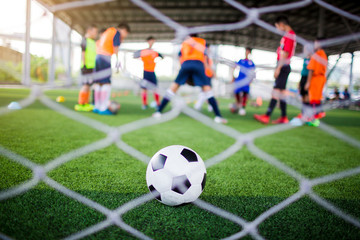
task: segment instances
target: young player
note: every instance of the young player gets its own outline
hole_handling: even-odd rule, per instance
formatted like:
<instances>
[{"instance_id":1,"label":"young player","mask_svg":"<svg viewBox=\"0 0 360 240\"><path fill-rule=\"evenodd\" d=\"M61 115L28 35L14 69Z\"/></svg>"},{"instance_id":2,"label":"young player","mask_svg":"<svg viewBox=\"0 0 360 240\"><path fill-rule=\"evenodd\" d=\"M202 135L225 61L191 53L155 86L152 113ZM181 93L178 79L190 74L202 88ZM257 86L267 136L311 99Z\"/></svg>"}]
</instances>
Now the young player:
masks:
<instances>
[{"instance_id":1,"label":"young player","mask_svg":"<svg viewBox=\"0 0 360 240\"><path fill-rule=\"evenodd\" d=\"M130 32L129 26L125 23L120 23L117 28L111 27L106 30L102 35L97 45L96 66L96 72L95 76L98 78L94 82L94 92L95 106L93 111L102 115L109 115L113 114L108 108L110 100L111 88L111 57L114 53L118 62L118 53L119 47L121 43L127 36Z\"/></svg>"},{"instance_id":2,"label":"young player","mask_svg":"<svg viewBox=\"0 0 360 240\"><path fill-rule=\"evenodd\" d=\"M252 60L249 59L249 55L251 54L252 49L248 47L247 47L245 51L245 59L243 59L239 60L237 64L240 68L240 69L239 73L237 77L233 79L234 89L234 93L236 101L237 109L239 109L238 114L243 116L247 114L245 109L247 102L248 97L250 90L250 85L254 78L255 80L255 66Z\"/></svg>"},{"instance_id":3,"label":"young player","mask_svg":"<svg viewBox=\"0 0 360 240\"><path fill-rule=\"evenodd\" d=\"M213 65L213 61L208 55L210 54L209 47L207 44L207 55L205 55L205 59L204 64L205 74L207 78L207 80L210 84L211 87L211 81L214 76ZM201 91L198 96L198 99L195 104L194 107L196 110L200 111L203 105L207 98L205 92ZM211 105L208 105L208 111L211 112L212 110L212 109Z\"/></svg>"},{"instance_id":4,"label":"young player","mask_svg":"<svg viewBox=\"0 0 360 240\"><path fill-rule=\"evenodd\" d=\"M286 103L285 99L286 93L286 85L288 77L291 71L290 65L290 61L295 52L296 42L295 38L296 38L295 32L292 29L286 16L280 16L275 20L275 25L277 29L285 32L285 34L280 41L280 45L277 50L277 66L274 73L275 83L272 94L272 98L269 104L267 112L263 115L259 115L255 114L254 118L258 121L265 124L269 123L270 117L276 105L278 100L280 101L281 114L280 118L272 122L273 124L285 123L289 123L286 112Z\"/></svg>"},{"instance_id":5,"label":"young player","mask_svg":"<svg viewBox=\"0 0 360 240\"><path fill-rule=\"evenodd\" d=\"M326 82L326 76L327 64L328 60L325 51L321 47L319 43L320 37L315 42L315 48L316 52L313 54L307 67L309 71L308 78L305 88L309 93L309 101L311 106L314 110L309 120L313 120L310 125L319 126L319 119L323 118L326 114L321 110L321 106L322 94L324 86Z\"/></svg>"},{"instance_id":6,"label":"young player","mask_svg":"<svg viewBox=\"0 0 360 240\"><path fill-rule=\"evenodd\" d=\"M183 62L180 70L177 77L173 83L167 91L159 107L157 112L152 115L157 118L161 117L161 113L164 109L168 103L175 95L180 86L184 84L190 77L193 81L195 86L200 86L205 93L207 99L209 103L212 107L216 117L215 117L214 121L217 123L227 123L226 119L222 118L217 103L215 99L209 82L205 74L204 63L206 52L206 41L194 34L182 43L181 50L181 58Z\"/></svg>"},{"instance_id":7,"label":"young player","mask_svg":"<svg viewBox=\"0 0 360 240\"><path fill-rule=\"evenodd\" d=\"M301 72L301 79L299 83L299 92L302 98L302 102L303 104L307 104L309 103L308 92L309 91L305 90L305 86L307 81L308 75L308 71L307 66L310 60L310 54L308 57L304 58L302 71Z\"/></svg>"},{"instance_id":8,"label":"young player","mask_svg":"<svg viewBox=\"0 0 360 240\"><path fill-rule=\"evenodd\" d=\"M95 68L96 50L96 45L95 40L98 34L98 28L94 25L90 25L87 29L86 34L82 41L81 46L82 51L81 60L82 60L81 64L82 84L83 84L78 97L78 104L75 105L75 111L93 111L93 105L89 104L90 88L93 82L93 73Z\"/></svg>"},{"instance_id":9,"label":"young player","mask_svg":"<svg viewBox=\"0 0 360 240\"><path fill-rule=\"evenodd\" d=\"M151 36L147 38L148 45L149 43L149 48L135 52L134 54L134 58L140 58L143 62L144 66L144 70L143 79L148 82L150 83L150 89L153 89L154 93L154 98L158 107L160 104L159 94L157 93L155 88L157 87L157 78L154 71L155 69L156 64L155 59L159 57L162 58L164 57L159 53L153 50L152 47L155 42L155 38ZM141 87L142 89L141 95L142 97L142 109L145 109L144 110L148 108L147 97L147 85L146 81L144 85L143 83Z\"/></svg>"}]
</instances>

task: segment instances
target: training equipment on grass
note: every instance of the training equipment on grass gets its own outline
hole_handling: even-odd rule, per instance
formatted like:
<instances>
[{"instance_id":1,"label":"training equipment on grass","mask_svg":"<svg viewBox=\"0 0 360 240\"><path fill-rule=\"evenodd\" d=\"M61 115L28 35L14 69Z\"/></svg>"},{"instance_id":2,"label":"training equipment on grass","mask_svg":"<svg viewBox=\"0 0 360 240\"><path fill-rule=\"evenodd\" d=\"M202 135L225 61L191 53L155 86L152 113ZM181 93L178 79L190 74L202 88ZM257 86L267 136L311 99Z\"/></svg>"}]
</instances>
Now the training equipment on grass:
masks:
<instances>
[{"instance_id":1,"label":"training equipment on grass","mask_svg":"<svg viewBox=\"0 0 360 240\"><path fill-rule=\"evenodd\" d=\"M61 102L65 102L65 98L63 96L59 96L56 98L56 102L63 103Z\"/></svg>"},{"instance_id":2,"label":"training equipment on grass","mask_svg":"<svg viewBox=\"0 0 360 240\"><path fill-rule=\"evenodd\" d=\"M21 107L19 103L17 102L12 102L8 105L8 109L14 110L18 110L22 108Z\"/></svg>"},{"instance_id":3,"label":"training equipment on grass","mask_svg":"<svg viewBox=\"0 0 360 240\"><path fill-rule=\"evenodd\" d=\"M205 187L206 177L206 170L204 162L196 152L187 147L179 145L172 145L159 150L151 159L148 165L146 175L146 179L149 190L156 198L156 199L165 204L170 206L174 206L195 201L200 195Z\"/></svg>"}]
</instances>

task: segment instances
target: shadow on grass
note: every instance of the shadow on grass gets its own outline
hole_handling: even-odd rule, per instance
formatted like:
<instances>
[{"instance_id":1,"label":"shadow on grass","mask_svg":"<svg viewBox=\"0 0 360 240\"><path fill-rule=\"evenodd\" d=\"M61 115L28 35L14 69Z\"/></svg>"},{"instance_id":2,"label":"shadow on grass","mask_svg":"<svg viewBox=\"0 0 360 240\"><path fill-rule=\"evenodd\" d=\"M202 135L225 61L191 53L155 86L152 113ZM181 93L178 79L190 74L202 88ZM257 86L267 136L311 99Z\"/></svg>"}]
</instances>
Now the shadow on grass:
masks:
<instances>
[{"instance_id":1,"label":"shadow on grass","mask_svg":"<svg viewBox=\"0 0 360 240\"><path fill-rule=\"evenodd\" d=\"M33 189L22 195L0 202L0 232L16 239L61 239L107 219L105 215L82 204L52 189ZM99 196L112 204L115 208L131 200L140 196L142 194L125 194L97 192L78 192L81 194L94 197ZM89 239L131 239L131 235L116 227L111 231L106 229L90 237Z\"/></svg>"},{"instance_id":2,"label":"shadow on grass","mask_svg":"<svg viewBox=\"0 0 360 240\"><path fill-rule=\"evenodd\" d=\"M341 126L344 127L360 127L360 114L359 112L355 112L351 115L353 116L346 115L348 116L333 116L331 115L325 118L324 117L324 122L332 126L337 127Z\"/></svg>"},{"instance_id":3,"label":"shadow on grass","mask_svg":"<svg viewBox=\"0 0 360 240\"><path fill-rule=\"evenodd\" d=\"M74 200L69 198L54 190L46 189L34 189L20 196L0 202L0 232L17 239L56 239L63 238L105 220L104 215ZM123 216L124 221L131 226L141 231L150 237L156 239L217 239L226 237L241 231L241 227L229 221L197 207L191 204L175 207L165 206L154 199L130 211ZM259 228L260 234L268 239L357 239L360 235L360 230L329 212L308 198L303 198L264 221ZM274 197L237 197L229 196L223 197L209 196L202 199L237 215L251 222L263 212L284 200L284 198ZM128 194L110 193L98 191L82 191L81 193L93 199L99 200L114 209L131 200L140 196L141 194ZM86 238L87 239L135 239L130 235L116 226L112 226ZM359 201L341 200L329 200L338 206L347 209L352 209L352 215L360 216L360 207Z\"/></svg>"},{"instance_id":4,"label":"shadow on grass","mask_svg":"<svg viewBox=\"0 0 360 240\"><path fill-rule=\"evenodd\" d=\"M345 239L359 239L360 233L360 229L354 226L326 210L308 198L303 198L294 203L287 208L274 215L261 224L259 228L259 233L267 239ZM356 211L355 215L359 216L359 201L337 200L330 200L340 206L351 209L352 207L357 206Z\"/></svg>"}]
</instances>

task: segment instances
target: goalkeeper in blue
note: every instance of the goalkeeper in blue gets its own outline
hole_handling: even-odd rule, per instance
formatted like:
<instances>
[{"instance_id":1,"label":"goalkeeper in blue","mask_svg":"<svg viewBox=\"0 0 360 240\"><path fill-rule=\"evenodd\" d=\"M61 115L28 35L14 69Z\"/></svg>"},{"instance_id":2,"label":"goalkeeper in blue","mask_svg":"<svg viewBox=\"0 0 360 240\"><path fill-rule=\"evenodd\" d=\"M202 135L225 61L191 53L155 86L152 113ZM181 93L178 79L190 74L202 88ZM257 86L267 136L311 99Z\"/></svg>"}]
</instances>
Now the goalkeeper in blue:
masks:
<instances>
[{"instance_id":1,"label":"goalkeeper in blue","mask_svg":"<svg viewBox=\"0 0 360 240\"><path fill-rule=\"evenodd\" d=\"M237 64L240 68L239 73L237 77L233 79L234 90L234 94L236 101L236 109L239 109L238 114L243 116L246 115L246 110L245 110L250 91L250 86L251 82L255 79L255 65L252 60L249 59L249 55L251 54L252 49L248 47L247 47L245 51L245 59L243 59L239 60Z\"/></svg>"}]
</instances>

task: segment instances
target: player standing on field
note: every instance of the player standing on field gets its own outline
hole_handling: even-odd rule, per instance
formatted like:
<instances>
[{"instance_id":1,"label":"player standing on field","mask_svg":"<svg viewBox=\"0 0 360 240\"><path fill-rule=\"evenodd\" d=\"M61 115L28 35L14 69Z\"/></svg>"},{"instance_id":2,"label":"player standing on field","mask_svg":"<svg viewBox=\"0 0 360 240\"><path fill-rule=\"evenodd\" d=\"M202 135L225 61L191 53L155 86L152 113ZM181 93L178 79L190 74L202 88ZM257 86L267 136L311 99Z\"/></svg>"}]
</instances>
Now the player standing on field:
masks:
<instances>
[{"instance_id":1,"label":"player standing on field","mask_svg":"<svg viewBox=\"0 0 360 240\"><path fill-rule=\"evenodd\" d=\"M255 79L255 65L252 60L249 59L249 55L251 54L252 49L248 47L247 47L245 51L245 59L243 59L239 60L237 64L240 68L240 69L239 73L237 77L233 79L234 89L234 93L236 101L236 109L239 109L238 114L244 116L246 113L245 107L246 107L248 97L250 90L250 86L251 82Z\"/></svg>"},{"instance_id":2,"label":"player standing on field","mask_svg":"<svg viewBox=\"0 0 360 240\"><path fill-rule=\"evenodd\" d=\"M180 70L177 77L170 87L167 91L158 109L158 111L153 114L153 117L157 118L161 117L161 113L164 109L168 103L175 95L175 94L181 85L185 84L188 79L192 78L195 86L200 86L205 93L205 95L210 105L211 105L216 116L214 120L217 123L227 123L227 120L222 117L215 98L214 97L209 81L205 74L204 64L206 52L206 41L194 34L187 39L182 43L181 50L181 59L183 62Z\"/></svg>"},{"instance_id":3,"label":"player standing on field","mask_svg":"<svg viewBox=\"0 0 360 240\"><path fill-rule=\"evenodd\" d=\"M154 71L155 69L156 64L155 59L159 57L162 58L164 57L159 53L153 50L152 47L155 42L155 38L151 36L147 38L148 45L149 43L149 48L135 52L134 54L134 58L140 58L143 62L144 66L144 70L143 79L146 81L142 84L140 84L142 89L141 95L142 97L142 109L145 109L144 110L148 108L147 97L147 90L149 87L150 84L150 90L151 88L154 92L154 98L158 107L160 104L159 94L156 92L157 82L157 78Z\"/></svg>"},{"instance_id":4,"label":"player standing on field","mask_svg":"<svg viewBox=\"0 0 360 240\"><path fill-rule=\"evenodd\" d=\"M313 120L310 125L319 126L319 119L323 118L326 114L322 111L321 106L322 94L324 86L326 82L326 72L327 68L328 60L327 56L325 52L321 47L319 43L320 37L315 42L314 46L316 51L311 57L310 61L307 67L309 71L307 82L304 88L309 91L309 101L310 105L313 109L312 115L310 120Z\"/></svg>"},{"instance_id":5,"label":"player standing on field","mask_svg":"<svg viewBox=\"0 0 360 240\"><path fill-rule=\"evenodd\" d=\"M92 25L87 28L86 34L81 43L82 54L81 55L81 64L82 84L83 84L78 97L78 104L74 106L76 111L93 111L93 105L89 104L90 88L93 82L93 75L95 67L96 51L96 44L95 40L98 34L98 28L94 25Z\"/></svg>"},{"instance_id":6,"label":"player standing on field","mask_svg":"<svg viewBox=\"0 0 360 240\"><path fill-rule=\"evenodd\" d=\"M267 124L274 109L276 105L278 100L280 101L281 114L280 118L272 122L273 124L285 123L289 122L286 111L286 85L288 77L291 71L290 64L291 57L294 55L296 46L296 36L290 25L287 17L283 16L278 16L275 22L275 25L277 29L285 32L285 34L280 41L280 45L277 50L277 66L274 73L275 83L272 93L272 97L267 111L265 115L259 115L255 114L254 117L256 120L262 123Z\"/></svg>"},{"instance_id":7,"label":"player standing on field","mask_svg":"<svg viewBox=\"0 0 360 240\"><path fill-rule=\"evenodd\" d=\"M113 114L108 108L110 102L111 86L111 77L112 73L111 68L111 56L116 53L117 63L118 61L118 53L119 47L121 43L127 36L130 32L129 26L125 23L120 23L117 28L111 27L106 30L102 35L97 45L96 66L96 78L97 78L94 82L94 95L95 103L94 112L103 115L109 115Z\"/></svg>"},{"instance_id":8,"label":"player standing on field","mask_svg":"<svg viewBox=\"0 0 360 240\"><path fill-rule=\"evenodd\" d=\"M308 71L307 66L310 60L310 54L308 57L304 58L302 71L301 72L301 79L299 83L299 92L302 97L302 103L304 104L308 104L309 102L308 96L308 92L309 91L305 90L305 86L307 81L308 75Z\"/></svg>"}]
</instances>

